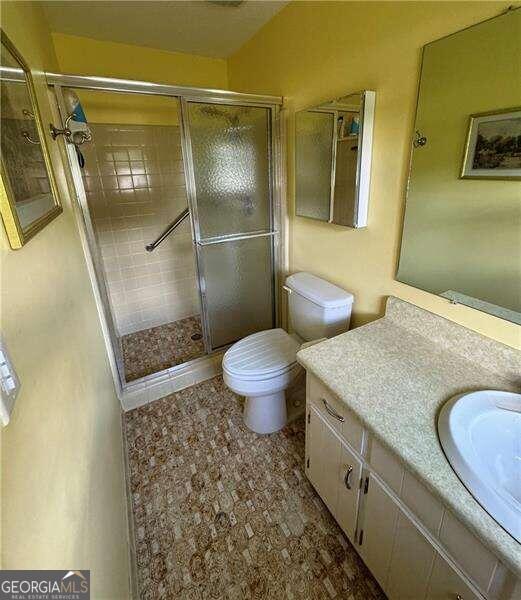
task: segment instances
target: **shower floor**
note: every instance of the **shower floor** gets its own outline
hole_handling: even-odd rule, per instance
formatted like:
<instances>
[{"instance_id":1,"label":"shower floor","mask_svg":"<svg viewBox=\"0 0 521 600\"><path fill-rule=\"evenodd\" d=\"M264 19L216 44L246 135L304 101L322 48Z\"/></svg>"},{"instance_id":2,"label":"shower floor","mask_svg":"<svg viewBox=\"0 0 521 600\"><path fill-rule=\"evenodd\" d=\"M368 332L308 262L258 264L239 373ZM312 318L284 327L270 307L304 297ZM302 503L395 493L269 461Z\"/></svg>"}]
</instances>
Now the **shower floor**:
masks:
<instances>
[{"instance_id":1,"label":"shower floor","mask_svg":"<svg viewBox=\"0 0 521 600\"><path fill-rule=\"evenodd\" d=\"M220 376L181 391L124 414L134 530L134 541L139 597L143 600L163 599L196 600L213 599L226 600L329 600L333 598L349 600L384 600L385 596L304 475L305 424L303 416L274 435L257 435L243 424L241 399L225 386Z\"/></svg>"},{"instance_id":2,"label":"shower floor","mask_svg":"<svg viewBox=\"0 0 521 600\"><path fill-rule=\"evenodd\" d=\"M121 340L125 377L127 382L164 370L205 354L202 336L201 321L199 316L192 316L180 320L122 336ZM200 339L193 340L191 336L200 336Z\"/></svg>"}]
</instances>

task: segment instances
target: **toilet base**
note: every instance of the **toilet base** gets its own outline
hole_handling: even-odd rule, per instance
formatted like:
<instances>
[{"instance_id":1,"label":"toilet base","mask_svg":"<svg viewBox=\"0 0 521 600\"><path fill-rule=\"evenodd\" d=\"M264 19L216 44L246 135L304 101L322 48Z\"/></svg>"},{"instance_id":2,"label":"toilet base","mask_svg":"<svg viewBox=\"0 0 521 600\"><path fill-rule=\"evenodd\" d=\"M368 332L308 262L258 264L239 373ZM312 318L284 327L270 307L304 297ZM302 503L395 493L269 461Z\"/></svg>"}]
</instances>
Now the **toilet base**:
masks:
<instances>
[{"instance_id":1,"label":"toilet base","mask_svg":"<svg viewBox=\"0 0 521 600\"><path fill-rule=\"evenodd\" d=\"M257 433L262 434L274 433L286 425L287 418L285 392L283 390L276 393L252 397L246 397L243 416L244 422L249 429Z\"/></svg>"}]
</instances>

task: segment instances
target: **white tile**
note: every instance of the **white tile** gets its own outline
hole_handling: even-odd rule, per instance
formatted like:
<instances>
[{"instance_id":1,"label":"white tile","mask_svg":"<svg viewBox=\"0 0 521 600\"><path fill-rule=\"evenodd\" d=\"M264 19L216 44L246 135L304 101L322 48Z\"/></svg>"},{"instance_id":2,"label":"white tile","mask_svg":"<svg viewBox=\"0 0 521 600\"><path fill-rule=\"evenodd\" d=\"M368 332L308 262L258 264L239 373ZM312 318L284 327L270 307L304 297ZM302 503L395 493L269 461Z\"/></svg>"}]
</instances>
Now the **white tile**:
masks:
<instances>
[{"instance_id":1,"label":"white tile","mask_svg":"<svg viewBox=\"0 0 521 600\"><path fill-rule=\"evenodd\" d=\"M194 312L194 296L198 301L195 275L195 263L189 223L187 222L153 254L146 253L144 249L186 205L186 194L179 131L173 136L171 127L124 127L109 125L97 125L96 141L88 150L92 155L85 172L88 178L89 206L95 207L95 227L103 253L103 262L118 324L127 329L178 318ZM162 186L166 180L169 186L168 195ZM161 271L169 275L158 276ZM100 185L103 193L97 190Z\"/></svg>"}]
</instances>

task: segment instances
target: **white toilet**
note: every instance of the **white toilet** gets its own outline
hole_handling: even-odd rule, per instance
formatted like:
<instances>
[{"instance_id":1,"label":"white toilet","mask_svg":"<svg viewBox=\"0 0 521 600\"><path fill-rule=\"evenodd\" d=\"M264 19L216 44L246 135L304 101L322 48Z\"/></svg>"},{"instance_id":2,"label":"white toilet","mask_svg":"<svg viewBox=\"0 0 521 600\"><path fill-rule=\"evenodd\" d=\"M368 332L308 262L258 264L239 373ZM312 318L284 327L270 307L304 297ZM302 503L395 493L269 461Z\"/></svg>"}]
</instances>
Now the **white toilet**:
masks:
<instances>
[{"instance_id":1,"label":"white toilet","mask_svg":"<svg viewBox=\"0 0 521 600\"><path fill-rule=\"evenodd\" d=\"M223 360L223 377L226 384L232 391L245 397L244 421L248 428L258 433L272 433L282 428L287 422L285 391L302 371L296 360L296 354L302 343L334 336L348 330L354 295L326 281L306 272L300 272L286 278L286 288L289 293L289 315L294 334L289 334L280 328L263 331L250 335L236 343L225 353Z\"/></svg>"}]
</instances>

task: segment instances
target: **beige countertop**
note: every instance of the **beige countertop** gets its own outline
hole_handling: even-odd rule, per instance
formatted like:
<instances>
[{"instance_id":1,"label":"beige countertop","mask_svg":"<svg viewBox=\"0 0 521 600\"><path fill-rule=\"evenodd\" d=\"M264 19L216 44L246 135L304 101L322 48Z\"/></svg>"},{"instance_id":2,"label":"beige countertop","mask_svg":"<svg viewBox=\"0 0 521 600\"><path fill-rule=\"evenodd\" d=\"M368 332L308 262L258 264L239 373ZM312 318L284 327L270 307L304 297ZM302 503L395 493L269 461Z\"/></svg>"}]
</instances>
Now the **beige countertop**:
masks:
<instances>
[{"instance_id":1,"label":"beige countertop","mask_svg":"<svg viewBox=\"0 0 521 600\"><path fill-rule=\"evenodd\" d=\"M371 433L398 456L405 466L425 484L461 522L467 526L516 576L521 578L521 545L500 526L480 505L467 490L453 471L442 450L437 433L437 415L442 405L454 395L481 389L494 389L519 392L521 385L521 353L392 296L388 299L386 317L302 350L297 355L298 361L310 372L321 380L360 420Z\"/></svg>"}]
</instances>

